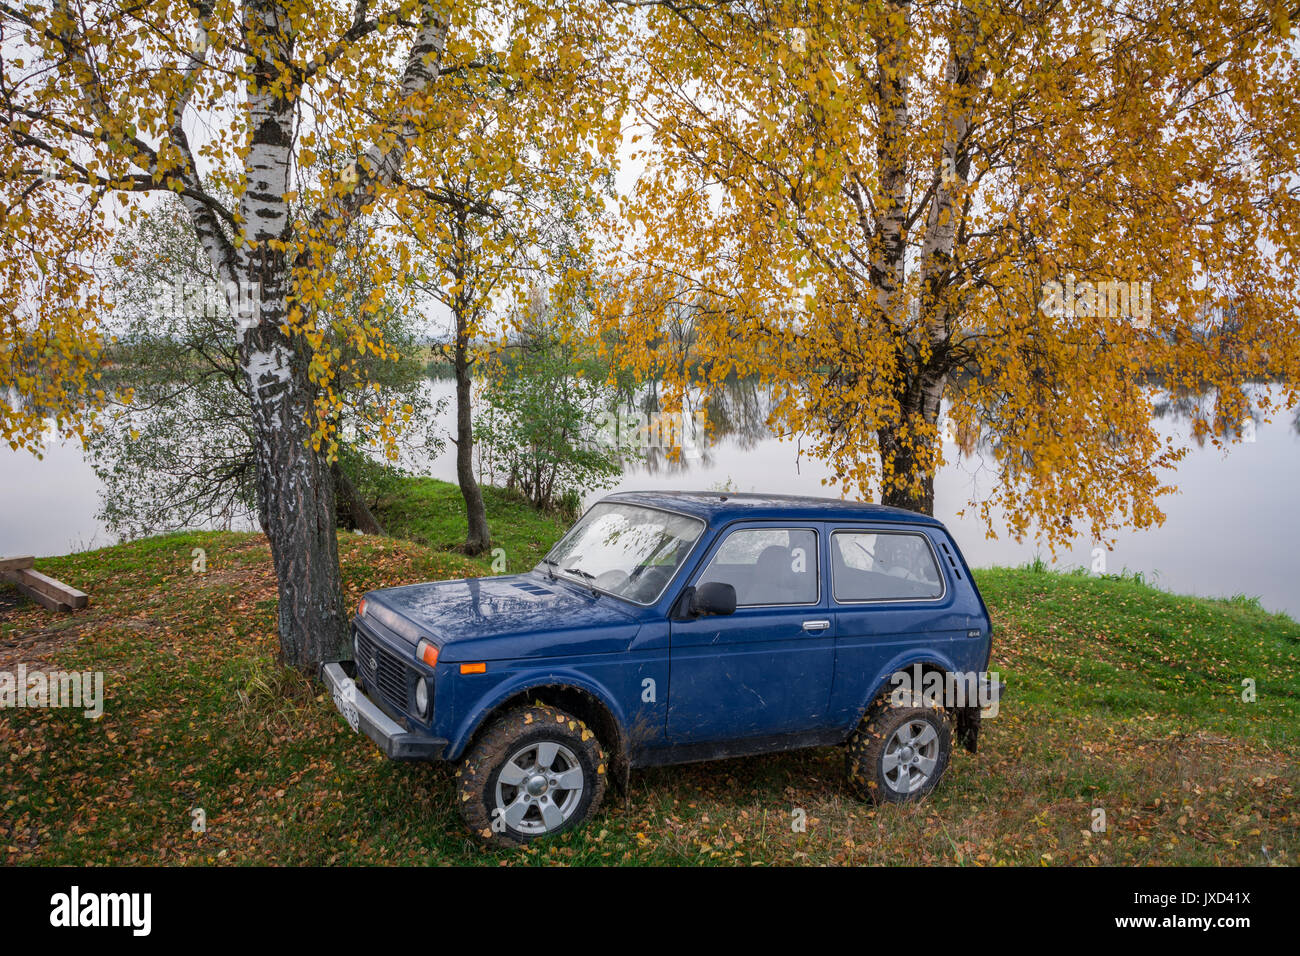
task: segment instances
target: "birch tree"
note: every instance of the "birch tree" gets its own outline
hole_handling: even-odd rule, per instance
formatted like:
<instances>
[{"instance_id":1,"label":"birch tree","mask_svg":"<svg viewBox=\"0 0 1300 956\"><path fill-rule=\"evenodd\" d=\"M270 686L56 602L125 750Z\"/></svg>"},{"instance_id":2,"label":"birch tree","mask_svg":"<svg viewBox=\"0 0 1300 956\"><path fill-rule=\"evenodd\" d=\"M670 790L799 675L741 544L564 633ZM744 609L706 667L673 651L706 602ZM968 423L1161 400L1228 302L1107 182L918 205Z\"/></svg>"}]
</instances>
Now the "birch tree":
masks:
<instances>
[{"instance_id":1,"label":"birch tree","mask_svg":"<svg viewBox=\"0 0 1300 956\"><path fill-rule=\"evenodd\" d=\"M87 316L35 288L42 266L27 261L38 249L47 266L62 237L82 231L99 239L140 211L140 195L163 190L179 196L238 322L238 356L251 396L258 500L279 584L279 633L283 661L307 670L345 653L345 617L340 588L330 459L338 445L335 378L348 374L347 361L313 322L337 278L328 269L336 248L357 216L380 209L404 216L438 194L426 188L428 169L446 142L459 134L458 102L441 100L442 79L451 76L534 84L568 118L529 145L596 158L613 150L619 127L602 84L568 80L609 35L601 5L580 0L537 7L526 2L473 3L274 0L140 0L24 2L1 0L5 58L0 103L5 132L0 165L24 173L4 180L5 233L10 241L11 298L37 298L26 335L39 343L50 328L79 334ZM412 248L398 230L375 231L376 309L385 283L411 271ZM388 356L390 347L364 315L349 331L353 351ZM76 375L54 370L83 404L95 398ZM394 409L379 422L385 441L401 426L402 409ZM39 441L29 430L19 437L28 446Z\"/></svg>"}]
</instances>

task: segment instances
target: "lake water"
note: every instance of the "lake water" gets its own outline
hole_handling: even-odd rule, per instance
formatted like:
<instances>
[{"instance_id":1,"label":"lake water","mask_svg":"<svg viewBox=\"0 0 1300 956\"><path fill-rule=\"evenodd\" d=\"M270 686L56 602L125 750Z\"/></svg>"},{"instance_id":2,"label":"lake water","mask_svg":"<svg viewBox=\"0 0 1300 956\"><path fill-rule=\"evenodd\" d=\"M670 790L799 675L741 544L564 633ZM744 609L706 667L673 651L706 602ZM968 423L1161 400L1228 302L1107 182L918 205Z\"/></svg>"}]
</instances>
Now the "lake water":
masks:
<instances>
[{"instance_id":1,"label":"lake water","mask_svg":"<svg viewBox=\"0 0 1300 956\"><path fill-rule=\"evenodd\" d=\"M1210 596L1257 595L1265 607L1300 617L1300 509L1296 509L1296 480L1300 470L1300 417L1296 409L1256 426L1253 441L1236 444L1229 451L1193 445L1172 479L1179 491L1162 499L1166 522L1161 528L1119 534L1106 559L1107 571L1134 570L1165 590ZM0 450L0 554L51 555L107 545L116 540L96 518L100 483L75 442L49 445L43 460L7 449ZM653 489L704 490L726 487L738 491L838 496L820 482L830 474L821 463L798 455L795 444L769 436L762 425L762 401L743 397L730 408L726 434L713 443L704 457L675 466L630 469L611 490ZM936 514L950 527L972 566L1019 565L1039 555L1059 568L1091 567L1093 542L1081 538L1051 561L1046 548L1005 538L988 539L978 518L956 516L971 496L989 491L989 473L981 457L963 459L949 446L950 462L936 478ZM1189 426L1179 415L1171 414L1157 420L1158 430L1185 442ZM433 477L455 481L454 458L449 450L426 465ZM429 385L437 396L452 396L451 382L439 381ZM443 416L450 427L453 413L449 403Z\"/></svg>"}]
</instances>

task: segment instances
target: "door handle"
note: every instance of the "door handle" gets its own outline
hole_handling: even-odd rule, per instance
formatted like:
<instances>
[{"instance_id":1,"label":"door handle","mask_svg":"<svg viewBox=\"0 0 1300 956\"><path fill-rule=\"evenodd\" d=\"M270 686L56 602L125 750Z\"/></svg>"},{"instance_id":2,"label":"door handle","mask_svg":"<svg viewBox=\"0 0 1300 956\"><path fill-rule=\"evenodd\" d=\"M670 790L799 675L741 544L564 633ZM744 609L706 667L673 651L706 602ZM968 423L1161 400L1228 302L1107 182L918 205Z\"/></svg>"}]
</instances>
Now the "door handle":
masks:
<instances>
[{"instance_id":1,"label":"door handle","mask_svg":"<svg viewBox=\"0 0 1300 956\"><path fill-rule=\"evenodd\" d=\"M810 620L803 622L802 626L805 631L818 631L830 628L830 620Z\"/></svg>"}]
</instances>

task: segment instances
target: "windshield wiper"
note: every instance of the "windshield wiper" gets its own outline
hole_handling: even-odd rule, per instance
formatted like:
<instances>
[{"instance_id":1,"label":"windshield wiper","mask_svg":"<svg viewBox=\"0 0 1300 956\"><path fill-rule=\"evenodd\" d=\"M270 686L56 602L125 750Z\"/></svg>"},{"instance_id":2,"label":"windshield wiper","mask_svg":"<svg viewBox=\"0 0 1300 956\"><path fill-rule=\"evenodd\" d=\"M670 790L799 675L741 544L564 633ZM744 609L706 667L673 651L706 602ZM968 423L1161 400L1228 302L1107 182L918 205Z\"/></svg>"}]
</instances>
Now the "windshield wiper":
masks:
<instances>
[{"instance_id":1,"label":"windshield wiper","mask_svg":"<svg viewBox=\"0 0 1300 956\"><path fill-rule=\"evenodd\" d=\"M547 572L551 581L556 581L556 576L553 569L556 564L556 562L548 557L544 557L540 560L542 564L547 565Z\"/></svg>"},{"instance_id":2,"label":"windshield wiper","mask_svg":"<svg viewBox=\"0 0 1300 956\"><path fill-rule=\"evenodd\" d=\"M594 585L595 575L577 568L565 568L563 572L577 575L587 580L589 589L593 596L600 596Z\"/></svg>"}]
</instances>

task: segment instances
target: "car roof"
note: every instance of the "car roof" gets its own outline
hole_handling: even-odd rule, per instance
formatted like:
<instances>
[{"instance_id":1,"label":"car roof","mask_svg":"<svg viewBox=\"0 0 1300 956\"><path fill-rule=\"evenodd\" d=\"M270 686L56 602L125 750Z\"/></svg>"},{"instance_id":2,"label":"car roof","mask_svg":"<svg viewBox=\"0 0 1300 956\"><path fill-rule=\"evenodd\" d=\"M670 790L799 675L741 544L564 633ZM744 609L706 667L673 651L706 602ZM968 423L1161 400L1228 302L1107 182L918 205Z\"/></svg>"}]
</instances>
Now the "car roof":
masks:
<instances>
[{"instance_id":1,"label":"car roof","mask_svg":"<svg viewBox=\"0 0 1300 956\"><path fill-rule=\"evenodd\" d=\"M829 520L868 520L941 526L941 522L931 516L896 507L830 498L807 496L705 491L625 491L612 494L600 500L622 502L675 511L702 518L711 525L746 519Z\"/></svg>"}]
</instances>

